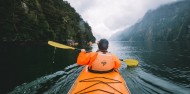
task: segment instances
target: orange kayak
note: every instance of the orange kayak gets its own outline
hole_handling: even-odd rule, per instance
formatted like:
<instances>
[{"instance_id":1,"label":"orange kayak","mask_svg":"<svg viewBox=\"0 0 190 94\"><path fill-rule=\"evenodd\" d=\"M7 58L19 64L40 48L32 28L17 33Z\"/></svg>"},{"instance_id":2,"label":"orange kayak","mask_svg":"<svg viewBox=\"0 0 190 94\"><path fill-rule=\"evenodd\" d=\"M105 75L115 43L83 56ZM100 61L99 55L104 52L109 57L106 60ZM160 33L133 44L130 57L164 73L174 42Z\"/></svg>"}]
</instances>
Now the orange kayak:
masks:
<instances>
[{"instance_id":1,"label":"orange kayak","mask_svg":"<svg viewBox=\"0 0 190 94\"><path fill-rule=\"evenodd\" d=\"M130 94L130 92L124 80L118 71L114 71L112 72L100 74L96 73L89 72L88 70L88 66L85 66L81 73L80 74L71 88L68 93L69 94Z\"/></svg>"}]
</instances>

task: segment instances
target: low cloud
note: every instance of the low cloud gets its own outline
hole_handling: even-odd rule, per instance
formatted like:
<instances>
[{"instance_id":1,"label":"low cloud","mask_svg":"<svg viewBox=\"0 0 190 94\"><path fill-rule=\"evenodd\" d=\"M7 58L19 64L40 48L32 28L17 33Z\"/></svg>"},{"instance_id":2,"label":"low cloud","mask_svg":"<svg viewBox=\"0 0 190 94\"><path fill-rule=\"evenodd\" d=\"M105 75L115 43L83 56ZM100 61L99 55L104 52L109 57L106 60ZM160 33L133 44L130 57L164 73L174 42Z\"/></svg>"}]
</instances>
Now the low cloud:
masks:
<instances>
[{"instance_id":1,"label":"low cloud","mask_svg":"<svg viewBox=\"0 0 190 94\"><path fill-rule=\"evenodd\" d=\"M92 32L103 37L108 38L114 33L132 25L138 21L139 19L143 17L145 13L149 10L155 9L161 5L171 3L176 1L178 0L65 0L68 1L71 5L71 6L75 8L75 9L82 17L85 21L87 21L92 28Z\"/></svg>"}]
</instances>

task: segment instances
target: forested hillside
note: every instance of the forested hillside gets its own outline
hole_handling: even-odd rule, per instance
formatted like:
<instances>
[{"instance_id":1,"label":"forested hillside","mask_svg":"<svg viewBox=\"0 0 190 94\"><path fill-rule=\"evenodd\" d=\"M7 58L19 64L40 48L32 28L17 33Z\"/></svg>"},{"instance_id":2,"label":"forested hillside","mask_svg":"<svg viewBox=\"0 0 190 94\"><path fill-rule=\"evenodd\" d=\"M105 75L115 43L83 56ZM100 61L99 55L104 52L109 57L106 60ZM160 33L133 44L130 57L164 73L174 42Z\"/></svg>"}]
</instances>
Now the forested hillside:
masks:
<instances>
[{"instance_id":1,"label":"forested hillside","mask_svg":"<svg viewBox=\"0 0 190 94\"><path fill-rule=\"evenodd\" d=\"M190 40L190 2L189 0L185 0L185 1L176 2L171 4L165 5L162 6L154 10L149 10L142 19L142 20L135 24L129 28L116 34L111 37L111 40L115 40L132 41L173 41Z\"/></svg>"},{"instance_id":2,"label":"forested hillside","mask_svg":"<svg viewBox=\"0 0 190 94\"><path fill-rule=\"evenodd\" d=\"M67 1L59 0L1 0L0 3L0 41L44 41L51 40L58 41L64 43L65 43L69 40L71 40L77 42L81 44L85 44L90 41L95 41L95 37L93 35L91 31L91 27L89 26L87 22L83 21L83 20L77 12L70 5Z\"/></svg>"}]
</instances>

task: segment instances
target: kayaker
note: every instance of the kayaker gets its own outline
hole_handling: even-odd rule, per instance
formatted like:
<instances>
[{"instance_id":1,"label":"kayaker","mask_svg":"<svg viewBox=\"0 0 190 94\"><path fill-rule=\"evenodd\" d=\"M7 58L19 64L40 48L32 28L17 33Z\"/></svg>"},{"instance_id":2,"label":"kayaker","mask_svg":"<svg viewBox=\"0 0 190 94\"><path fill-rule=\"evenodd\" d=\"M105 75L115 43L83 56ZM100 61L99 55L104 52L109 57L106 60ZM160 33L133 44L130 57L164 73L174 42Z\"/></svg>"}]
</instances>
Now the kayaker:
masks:
<instances>
[{"instance_id":1,"label":"kayaker","mask_svg":"<svg viewBox=\"0 0 190 94\"><path fill-rule=\"evenodd\" d=\"M98 50L95 52L86 52L86 50L85 49L81 49L81 53L80 51L78 58L77 59L77 64L80 65L87 65L90 67L88 68L90 72L101 73L105 73L113 71L114 69L118 69L121 65L120 61L117 57L117 56L107 51L109 44L108 40L106 39L101 39L98 43Z\"/></svg>"}]
</instances>

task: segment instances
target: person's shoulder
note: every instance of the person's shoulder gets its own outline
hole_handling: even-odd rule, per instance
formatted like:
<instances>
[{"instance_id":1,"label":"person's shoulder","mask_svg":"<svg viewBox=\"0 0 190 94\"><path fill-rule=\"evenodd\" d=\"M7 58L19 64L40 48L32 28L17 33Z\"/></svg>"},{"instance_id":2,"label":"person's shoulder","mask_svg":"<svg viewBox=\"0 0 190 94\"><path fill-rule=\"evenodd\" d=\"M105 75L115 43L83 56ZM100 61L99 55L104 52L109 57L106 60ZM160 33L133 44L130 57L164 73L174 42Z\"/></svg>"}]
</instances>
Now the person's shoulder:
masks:
<instances>
[{"instance_id":1,"label":"person's shoulder","mask_svg":"<svg viewBox=\"0 0 190 94\"><path fill-rule=\"evenodd\" d=\"M99 54L96 52L91 52L89 53L90 57L95 57Z\"/></svg>"},{"instance_id":2,"label":"person's shoulder","mask_svg":"<svg viewBox=\"0 0 190 94\"><path fill-rule=\"evenodd\" d=\"M97 52L90 52L88 53L92 55L97 54Z\"/></svg>"},{"instance_id":3,"label":"person's shoulder","mask_svg":"<svg viewBox=\"0 0 190 94\"><path fill-rule=\"evenodd\" d=\"M114 53L109 52L112 56L117 57Z\"/></svg>"},{"instance_id":4,"label":"person's shoulder","mask_svg":"<svg viewBox=\"0 0 190 94\"><path fill-rule=\"evenodd\" d=\"M98 52L89 52L92 54L96 54Z\"/></svg>"}]
</instances>

